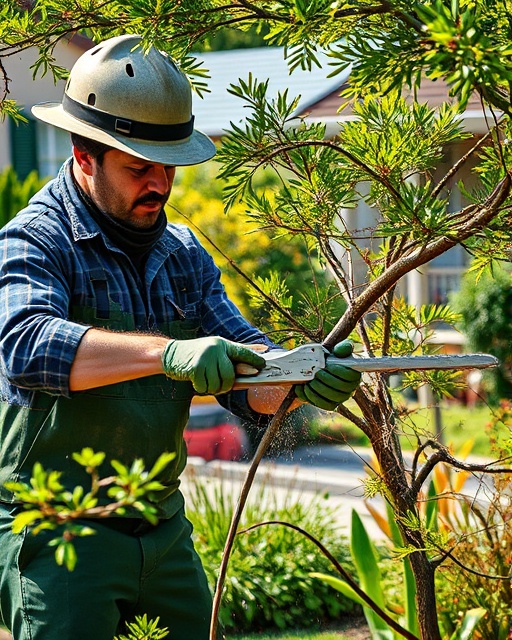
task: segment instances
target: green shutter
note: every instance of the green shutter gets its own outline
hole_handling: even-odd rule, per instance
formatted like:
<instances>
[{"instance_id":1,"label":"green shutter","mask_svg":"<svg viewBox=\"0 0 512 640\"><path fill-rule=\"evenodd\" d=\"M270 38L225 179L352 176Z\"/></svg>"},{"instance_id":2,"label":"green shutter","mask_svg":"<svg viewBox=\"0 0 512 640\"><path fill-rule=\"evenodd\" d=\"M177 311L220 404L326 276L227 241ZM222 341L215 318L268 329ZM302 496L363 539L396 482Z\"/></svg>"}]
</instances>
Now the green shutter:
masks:
<instances>
[{"instance_id":1,"label":"green shutter","mask_svg":"<svg viewBox=\"0 0 512 640\"><path fill-rule=\"evenodd\" d=\"M20 180L24 180L31 171L38 168L37 156L36 123L33 119L29 119L28 123L22 123L16 124L10 119L10 138L12 165Z\"/></svg>"}]
</instances>

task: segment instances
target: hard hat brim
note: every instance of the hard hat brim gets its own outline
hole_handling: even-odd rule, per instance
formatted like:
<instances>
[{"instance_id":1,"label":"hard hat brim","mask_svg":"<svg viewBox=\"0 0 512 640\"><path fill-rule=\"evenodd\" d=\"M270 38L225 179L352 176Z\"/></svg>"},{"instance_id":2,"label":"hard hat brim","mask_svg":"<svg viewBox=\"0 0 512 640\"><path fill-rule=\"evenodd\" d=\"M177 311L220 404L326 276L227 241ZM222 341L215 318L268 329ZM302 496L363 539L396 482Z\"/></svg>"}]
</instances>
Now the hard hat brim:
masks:
<instances>
[{"instance_id":1,"label":"hard hat brim","mask_svg":"<svg viewBox=\"0 0 512 640\"><path fill-rule=\"evenodd\" d=\"M31 110L34 116L46 123L104 144L139 158L155 163L178 166L185 166L203 163L213 157L216 152L216 147L210 138L198 130L194 130L189 138L176 141L151 141L129 137L121 134L109 133L66 112L60 103L49 102L34 105Z\"/></svg>"}]
</instances>

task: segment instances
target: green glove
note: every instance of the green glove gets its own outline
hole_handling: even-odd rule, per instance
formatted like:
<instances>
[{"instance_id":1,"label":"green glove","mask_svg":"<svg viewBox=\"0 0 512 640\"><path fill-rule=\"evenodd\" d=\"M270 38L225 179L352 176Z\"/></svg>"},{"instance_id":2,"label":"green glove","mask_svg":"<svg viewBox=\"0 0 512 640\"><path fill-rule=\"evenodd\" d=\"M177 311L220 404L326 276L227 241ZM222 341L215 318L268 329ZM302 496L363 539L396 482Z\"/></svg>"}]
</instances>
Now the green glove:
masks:
<instances>
[{"instance_id":1,"label":"green glove","mask_svg":"<svg viewBox=\"0 0 512 640\"><path fill-rule=\"evenodd\" d=\"M299 399L322 409L333 411L340 404L346 401L353 393L361 381L361 373L342 365L342 359L351 355L354 347L350 341L346 340L337 344L333 350L333 354L340 359L340 363L328 363L324 369L317 371L314 379L304 384L295 386L295 393Z\"/></svg>"},{"instance_id":2,"label":"green glove","mask_svg":"<svg viewBox=\"0 0 512 640\"><path fill-rule=\"evenodd\" d=\"M220 337L206 337L189 340L171 340L164 349L162 356L162 362L165 374L172 379L182 381L190 381L197 393L217 395L228 392L233 386L235 378L235 363L245 363L261 370L265 365L265 359L252 350L239 343L232 342Z\"/></svg>"}]
</instances>

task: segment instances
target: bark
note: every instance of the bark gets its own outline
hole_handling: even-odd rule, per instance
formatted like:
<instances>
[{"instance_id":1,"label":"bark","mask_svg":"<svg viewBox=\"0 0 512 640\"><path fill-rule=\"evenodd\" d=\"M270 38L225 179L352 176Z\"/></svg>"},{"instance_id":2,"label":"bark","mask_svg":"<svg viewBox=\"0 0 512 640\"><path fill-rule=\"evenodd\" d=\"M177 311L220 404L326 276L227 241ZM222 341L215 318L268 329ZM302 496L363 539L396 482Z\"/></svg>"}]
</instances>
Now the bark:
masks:
<instances>
[{"instance_id":1,"label":"bark","mask_svg":"<svg viewBox=\"0 0 512 640\"><path fill-rule=\"evenodd\" d=\"M369 428L367 433L379 464L381 477L385 484L405 546L414 547L417 551L412 552L409 557L416 584L416 600L421 640L441 640L437 615L435 585L435 568L424 550L426 545L420 530L407 525L411 514L417 515L416 495L411 489L411 481L404 462L401 448L392 417L392 408L382 381L377 384L377 395L371 399L361 392L357 394L357 400Z\"/></svg>"}]
</instances>

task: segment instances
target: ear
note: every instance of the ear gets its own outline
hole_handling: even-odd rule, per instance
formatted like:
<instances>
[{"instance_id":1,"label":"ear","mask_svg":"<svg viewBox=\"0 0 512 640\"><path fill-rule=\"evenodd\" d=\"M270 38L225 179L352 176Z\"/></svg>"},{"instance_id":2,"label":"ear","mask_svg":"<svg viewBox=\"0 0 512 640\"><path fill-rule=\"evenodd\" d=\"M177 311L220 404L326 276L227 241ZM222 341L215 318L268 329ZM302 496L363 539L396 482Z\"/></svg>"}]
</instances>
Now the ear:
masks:
<instances>
[{"instance_id":1,"label":"ear","mask_svg":"<svg viewBox=\"0 0 512 640\"><path fill-rule=\"evenodd\" d=\"M77 165L79 166L83 173L89 176L93 175L95 159L87 152L78 150L74 145L72 149L74 159Z\"/></svg>"}]
</instances>

